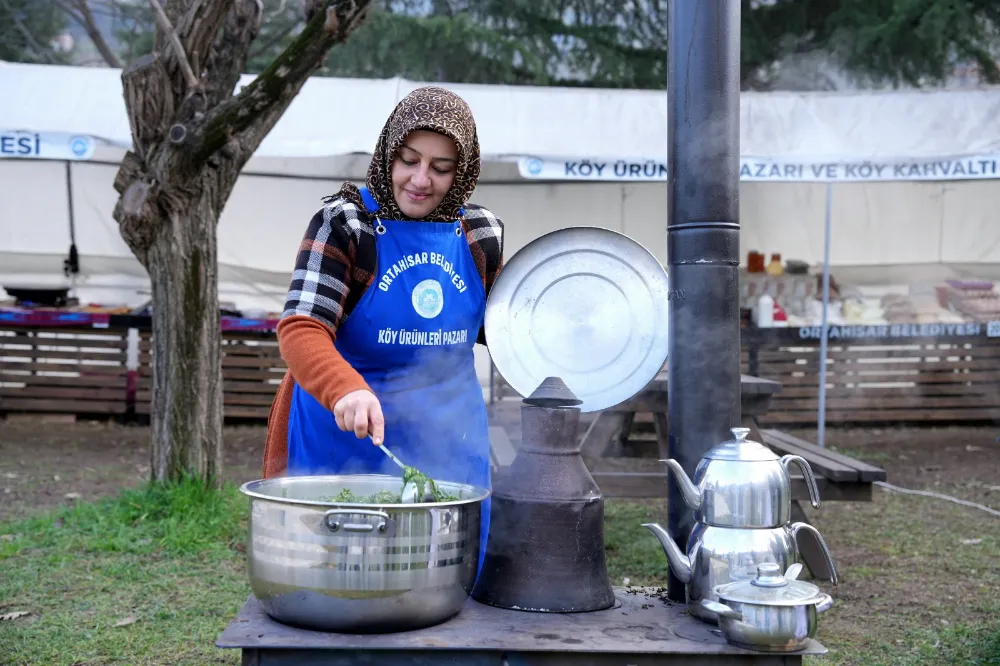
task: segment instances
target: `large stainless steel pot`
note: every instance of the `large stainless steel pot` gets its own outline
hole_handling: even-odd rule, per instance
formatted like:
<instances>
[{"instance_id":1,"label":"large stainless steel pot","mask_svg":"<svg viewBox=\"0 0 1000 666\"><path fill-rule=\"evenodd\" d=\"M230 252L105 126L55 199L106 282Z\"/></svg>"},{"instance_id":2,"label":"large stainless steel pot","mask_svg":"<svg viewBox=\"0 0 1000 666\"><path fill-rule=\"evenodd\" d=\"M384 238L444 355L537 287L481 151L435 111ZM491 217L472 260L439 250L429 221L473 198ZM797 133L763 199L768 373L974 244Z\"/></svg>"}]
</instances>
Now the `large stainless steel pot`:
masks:
<instances>
[{"instance_id":1,"label":"large stainless steel pot","mask_svg":"<svg viewBox=\"0 0 1000 666\"><path fill-rule=\"evenodd\" d=\"M831 608L834 602L829 595L821 592L815 585L795 579L801 569L800 565L794 565L782 576L778 564L760 564L755 579L735 582L717 587L715 593L720 601L702 600L701 605L710 612L717 614L721 631L728 642L736 646L764 652L793 652L803 650L817 631L817 615Z\"/></svg>"},{"instance_id":2,"label":"large stainless steel pot","mask_svg":"<svg viewBox=\"0 0 1000 666\"><path fill-rule=\"evenodd\" d=\"M474 585L480 553L480 523L482 504L489 494L488 489L437 481L438 488L460 499L441 503L391 504L361 504L326 501L346 488L361 497L388 490L399 493L402 486L400 477L376 475L286 477L248 482L239 489L250 499L248 566L251 589L267 613L278 622L310 629L351 633L388 633L432 626L448 620L460 611Z\"/></svg>"}]
</instances>

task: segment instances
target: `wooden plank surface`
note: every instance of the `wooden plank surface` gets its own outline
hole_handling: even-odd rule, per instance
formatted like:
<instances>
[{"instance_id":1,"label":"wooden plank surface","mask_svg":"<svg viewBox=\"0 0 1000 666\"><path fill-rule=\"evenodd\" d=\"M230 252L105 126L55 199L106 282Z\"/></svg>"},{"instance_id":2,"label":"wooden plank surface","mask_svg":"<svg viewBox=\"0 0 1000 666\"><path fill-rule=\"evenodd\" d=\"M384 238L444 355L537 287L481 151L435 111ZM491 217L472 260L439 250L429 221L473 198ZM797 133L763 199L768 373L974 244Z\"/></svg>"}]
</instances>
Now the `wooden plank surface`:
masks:
<instances>
[{"instance_id":1,"label":"wooden plank surface","mask_svg":"<svg viewBox=\"0 0 1000 666\"><path fill-rule=\"evenodd\" d=\"M581 450L584 456L593 457L604 457L611 445L612 440L621 437L622 429L626 422L626 415L615 411L605 411L598 414L585 431L581 445Z\"/></svg>"},{"instance_id":2,"label":"wooden plank surface","mask_svg":"<svg viewBox=\"0 0 1000 666\"><path fill-rule=\"evenodd\" d=\"M754 376L743 374L740 381L741 387L741 392L750 395L771 395L780 393L782 386L780 382L770 379L758 376ZM648 385L643 393L650 392L662 392L666 393L668 390L668 381L667 372L664 370Z\"/></svg>"},{"instance_id":3,"label":"wooden plank surface","mask_svg":"<svg viewBox=\"0 0 1000 666\"><path fill-rule=\"evenodd\" d=\"M828 377L826 421L830 424L929 424L1000 423L1000 337L957 340L945 338L831 341L827 361ZM124 413L128 407L127 330L51 326L47 327L0 326L0 400L8 399L0 412L26 409L31 400L43 401L37 408L49 410L56 401L65 400L66 411L88 401L104 413ZM754 356L756 377L742 376L743 413L756 415L764 426L815 425L818 412L819 349L817 340L787 341L749 351L748 336L741 354L742 373L748 373L750 358ZM222 361L226 415L240 413L239 418L265 421L277 386L286 371L273 333L227 331L223 335ZM140 332L137 410L147 414L152 374L150 332ZM665 372L625 410L651 411L667 400ZM765 402L758 404L750 398L756 394ZM116 399L106 389L122 391ZM88 395L87 388L102 388Z\"/></svg>"},{"instance_id":4,"label":"wooden plank surface","mask_svg":"<svg viewBox=\"0 0 1000 666\"><path fill-rule=\"evenodd\" d=\"M831 424L918 423L955 423L1000 422L1000 339L981 338L971 342L953 342L931 339L903 344L891 344L854 341L849 344L831 344L827 358L826 421ZM758 375L782 382L783 390L773 398L770 411L760 419L764 425L814 425L818 418L819 389L818 385L819 349L814 343L758 350Z\"/></svg>"},{"instance_id":5,"label":"wooden plank surface","mask_svg":"<svg viewBox=\"0 0 1000 666\"><path fill-rule=\"evenodd\" d=\"M657 458L632 458L629 462L634 471L611 471L594 460L605 457L599 453L607 450L607 437L614 437L622 415L611 412L600 412L587 428L582 428L581 443L589 441L589 450L599 452L594 455L585 455L592 475L605 497L630 499L667 498L667 472ZM870 481L862 480L858 469L834 462L825 457L820 459L820 464L814 464L811 453L803 456L811 463L822 501L872 501L872 486ZM495 441L504 447L508 460L512 460L520 441L509 434L520 428L519 411L494 407L491 411L490 420L491 447L494 451L494 464L497 459ZM805 480L793 465L791 479L793 499L806 501L810 498ZM819 470L838 469L837 479L827 478ZM654 455L660 456L655 436L650 443ZM751 435L759 441L764 438L754 425ZM865 469L870 466L849 459Z\"/></svg>"},{"instance_id":6,"label":"wooden plank surface","mask_svg":"<svg viewBox=\"0 0 1000 666\"><path fill-rule=\"evenodd\" d=\"M127 406L128 375L126 365L127 332L55 327L0 327L0 413L37 413L116 416L125 414Z\"/></svg>"},{"instance_id":7,"label":"wooden plank surface","mask_svg":"<svg viewBox=\"0 0 1000 666\"><path fill-rule=\"evenodd\" d=\"M224 418L265 422L269 416L273 398L287 370L281 357L276 338L251 332L227 331L222 334L221 360L223 383L223 412ZM139 365L135 409L137 414L146 415L150 414L152 391L152 341L150 332L140 333L139 350Z\"/></svg>"},{"instance_id":8,"label":"wooden plank surface","mask_svg":"<svg viewBox=\"0 0 1000 666\"><path fill-rule=\"evenodd\" d=\"M856 472L858 480L866 482L887 481L887 474L884 470L854 458L812 443L782 431L773 429L762 429L761 434L769 448L775 449L784 454L799 455L806 458L815 471L820 471L824 476L836 480L833 470L848 468Z\"/></svg>"},{"instance_id":9,"label":"wooden plank surface","mask_svg":"<svg viewBox=\"0 0 1000 666\"><path fill-rule=\"evenodd\" d=\"M855 410L844 412L828 411L825 415L826 424L846 425L882 424L899 427L912 424L918 425L947 424L951 425L981 423L1000 424L1000 409L923 409L901 410ZM762 421L765 425L803 426L816 423L818 419L817 410L801 411L786 411L768 414Z\"/></svg>"},{"instance_id":10,"label":"wooden plank surface","mask_svg":"<svg viewBox=\"0 0 1000 666\"><path fill-rule=\"evenodd\" d=\"M594 470L591 474L605 498L637 499L658 498L666 499L668 490L668 476L663 472L617 472ZM872 484L865 482L835 482L823 477L816 477L817 487L822 501L839 501L868 502L872 500ZM807 486L803 477L796 475L791 477L792 499L806 501L810 499Z\"/></svg>"}]
</instances>

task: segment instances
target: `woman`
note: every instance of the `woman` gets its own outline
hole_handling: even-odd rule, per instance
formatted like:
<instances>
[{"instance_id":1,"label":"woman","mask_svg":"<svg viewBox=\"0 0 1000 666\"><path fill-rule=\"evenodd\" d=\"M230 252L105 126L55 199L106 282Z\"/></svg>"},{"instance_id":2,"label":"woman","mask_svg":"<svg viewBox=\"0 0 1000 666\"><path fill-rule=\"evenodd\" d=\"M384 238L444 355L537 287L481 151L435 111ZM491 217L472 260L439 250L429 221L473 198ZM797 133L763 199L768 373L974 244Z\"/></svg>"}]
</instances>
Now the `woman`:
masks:
<instances>
[{"instance_id":1,"label":"woman","mask_svg":"<svg viewBox=\"0 0 1000 666\"><path fill-rule=\"evenodd\" d=\"M435 479L490 487L489 443L485 403L474 365L473 344L484 341L482 334L486 297L502 265L502 223L487 209L467 203L480 175L480 151L475 123L470 108L459 96L438 87L424 87L413 92L398 104L380 133L363 189L347 183L313 216L300 247L284 312L277 329L280 350L288 370L272 404L265 451L264 476L375 473L400 475L400 471L375 444L384 443L403 461ZM481 536L484 547L488 523L484 519Z\"/></svg>"}]
</instances>

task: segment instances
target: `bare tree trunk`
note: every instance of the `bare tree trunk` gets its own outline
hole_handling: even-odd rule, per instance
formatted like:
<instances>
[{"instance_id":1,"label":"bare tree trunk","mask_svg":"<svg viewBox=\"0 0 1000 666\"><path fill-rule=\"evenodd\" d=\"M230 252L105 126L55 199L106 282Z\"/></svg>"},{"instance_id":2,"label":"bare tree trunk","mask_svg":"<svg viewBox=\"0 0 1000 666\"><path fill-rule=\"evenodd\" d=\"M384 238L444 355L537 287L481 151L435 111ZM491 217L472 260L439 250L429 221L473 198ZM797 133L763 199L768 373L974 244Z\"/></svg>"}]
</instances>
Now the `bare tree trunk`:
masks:
<instances>
[{"instance_id":1,"label":"bare tree trunk","mask_svg":"<svg viewBox=\"0 0 1000 666\"><path fill-rule=\"evenodd\" d=\"M147 258L153 298L153 383L151 457L152 478L158 481L173 480L186 473L206 480L215 479L222 469L222 389L216 234L217 205L207 193L165 219L148 251Z\"/></svg>"},{"instance_id":2,"label":"bare tree trunk","mask_svg":"<svg viewBox=\"0 0 1000 666\"><path fill-rule=\"evenodd\" d=\"M234 89L260 25L263 4L258 0L149 0L157 15L159 50L130 64L122 73L123 90L133 136L133 150L126 154L114 182L120 197L114 212L123 238L150 275L153 297L153 378L151 472L155 481L173 481L189 475L210 483L221 477L223 413L216 230L219 216L243 167L333 45L344 41L364 20L370 0L308 0L308 22L293 43L252 83L234 95Z\"/></svg>"}]
</instances>

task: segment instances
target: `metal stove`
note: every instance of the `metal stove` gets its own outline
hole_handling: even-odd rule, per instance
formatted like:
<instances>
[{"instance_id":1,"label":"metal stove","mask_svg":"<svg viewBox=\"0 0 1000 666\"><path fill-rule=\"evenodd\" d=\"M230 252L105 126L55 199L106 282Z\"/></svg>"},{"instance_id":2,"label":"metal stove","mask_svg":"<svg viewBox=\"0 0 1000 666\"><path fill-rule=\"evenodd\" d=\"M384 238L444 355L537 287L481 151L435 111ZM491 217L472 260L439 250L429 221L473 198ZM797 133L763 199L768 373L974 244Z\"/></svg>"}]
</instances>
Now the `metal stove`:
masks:
<instances>
[{"instance_id":1,"label":"metal stove","mask_svg":"<svg viewBox=\"0 0 1000 666\"><path fill-rule=\"evenodd\" d=\"M667 600L666 588L612 588L608 576L603 542L604 499L580 456L578 435L579 401L558 378L549 378L522 403L522 445L511 465L495 481L488 548L478 582L457 617L427 629L383 634L337 634L298 628L272 620L252 595L216 643L221 648L241 649L243 666L308 666L375 663L396 665L455 664L478 666L630 665L741 666L800 665L804 654L825 654L825 648L811 641L805 651L790 655L764 655L728 645L717 629L689 614L686 606Z\"/></svg>"},{"instance_id":2,"label":"metal stove","mask_svg":"<svg viewBox=\"0 0 1000 666\"><path fill-rule=\"evenodd\" d=\"M803 655L822 655L827 651L814 640L805 651L790 655L770 655L747 651L728 645L711 626L688 615L682 605L666 601L663 590L646 588L615 588L614 605L608 610L577 613L536 613L503 609L470 600L454 620L428 629L383 635L350 635L308 631L279 624L268 617L254 597L249 599L215 644L219 647L241 650L243 666L354 666L366 664L385 666L423 666L442 664L469 666L549 666L583 664L590 666L662 666L801 666Z\"/></svg>"}]
</instances>

